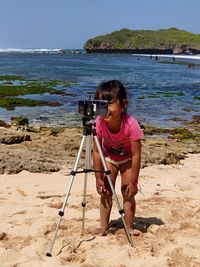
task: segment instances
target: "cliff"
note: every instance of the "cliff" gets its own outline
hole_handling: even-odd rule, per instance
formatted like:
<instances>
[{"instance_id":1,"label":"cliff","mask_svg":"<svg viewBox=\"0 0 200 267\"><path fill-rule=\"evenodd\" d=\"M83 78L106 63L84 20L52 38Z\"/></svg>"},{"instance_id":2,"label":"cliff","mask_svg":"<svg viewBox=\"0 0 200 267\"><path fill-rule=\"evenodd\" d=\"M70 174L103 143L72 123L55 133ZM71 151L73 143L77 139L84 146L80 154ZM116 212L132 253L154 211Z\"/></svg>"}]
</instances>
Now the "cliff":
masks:
<instances>
[{"instance_id":1,"label":"cliff","mask_svg":"<svg viewBox=\"0 0 200 267\"><path fill-rule=\"evenodd\" d=\"M170 28L168 29L161 29L156 31L150 30L136 30L122 29L118 31L115 31L109 34L98 36L94 38L90 39L84 44L84 48L87 53L122 53L145 54L200 54L200 34L196 34L175 28Z\"/></svg>"}]
</instances>

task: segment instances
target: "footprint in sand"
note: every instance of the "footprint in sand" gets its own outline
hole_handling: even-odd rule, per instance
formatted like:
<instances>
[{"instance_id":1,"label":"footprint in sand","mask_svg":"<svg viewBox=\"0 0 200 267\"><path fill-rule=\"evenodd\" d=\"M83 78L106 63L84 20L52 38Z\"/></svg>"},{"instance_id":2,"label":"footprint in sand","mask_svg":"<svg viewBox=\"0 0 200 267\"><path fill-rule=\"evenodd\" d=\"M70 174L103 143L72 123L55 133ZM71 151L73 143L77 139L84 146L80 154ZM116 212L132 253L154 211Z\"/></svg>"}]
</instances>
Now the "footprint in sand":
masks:
<instances>
[{"instance_id":1,"label":"footprint in sand","mask_svg":"<svg viewBox=\"0 0 200 267\"><path fill-rule=\"evenodd\" d=\"M4 201L8 199L7 198L1 197L0 196L0 201Z\"/></svg>"},{"instance_id":2,"label":"footprint in sand","mask_svg":"<svg viewBox=\"0 0 200 267\"><path fill-rule=\"evenodd\" d=\"M191 183L187 182L189 183L184 182L184 183L180 181L179 181L175 184L175 188L176 186L180 191L185 192L183 191L188 191L192 190L193 187Z\"/></svg>"},{"instance_id":3,"label":"footprint in sand","mask_svg":"<svg viewBox=\"0 0 200 267\"><path fill-rule=\"evenodd\" d=\"M26 197L27 196L27 192L26 194L22 189L19 188L16 190L21 196Z\"/></svg>"},{"instance_id":4,"label":"footprint in sand","mask_svg":"<svg viewBox=\"0 0 200 267\"><path fill-rule=\"evenodd\" d=\"M19 250L24 248L25 247L30 246L33 241L35 241L35 237L34 237L30 235L25 237L21 236L12 236L11 238L11 235L7 241L4 245L8 248L12 248L16 250L18 250L19 248Z\"/></svg>"},{"instance_id":5,"label":"footprint in sand","mask_svg":"<svg viewBox=\"0 0 200 267\"><path fill-rule=\"evenodd\" d=\"M27 210L21 210L23 211L16 212L10 215L9 217L12 217L16 215L26 214L27 212Z\"/></svg>"},{"instance_id":6,"label":"footprint in sand","mask_svg":"<svg viewBox=\"0 0 200 267\"><path fill-rule=\"evenodd\" d=\"M191 255L187 254L184 253L182 248L176 248L171 251L172 252L167 253L168 259L168 266L199 266L199 265L195 259L195 258L189 256Z\"/></svg>"},{"instance_id":7,"label":"footprint in sand","mask_svg":"<svg viewBox=\"0 0 200 267\"><path fill-rule=\"evenodd\" d=\"M51 208L55 208L58 209L62 208L63 203L60 199L58 200L53 200L50 204L49 202L47 206Z\"/></svg>"}]
</instances>

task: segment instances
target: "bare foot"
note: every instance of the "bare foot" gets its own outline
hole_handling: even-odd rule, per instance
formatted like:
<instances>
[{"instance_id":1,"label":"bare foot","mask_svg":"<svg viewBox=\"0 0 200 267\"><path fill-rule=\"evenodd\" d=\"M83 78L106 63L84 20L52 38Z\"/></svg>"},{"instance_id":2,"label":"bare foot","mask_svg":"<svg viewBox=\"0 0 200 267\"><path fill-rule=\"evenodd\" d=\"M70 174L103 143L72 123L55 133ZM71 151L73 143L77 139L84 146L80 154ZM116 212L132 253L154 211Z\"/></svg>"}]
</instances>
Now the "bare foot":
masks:
<instances>
[{"instance_id":1,"label":"bare foot","mask_svg":"<svg viewBox=\"0 0 200 267\"><path fill-rule=\"evenodd\" d=\"M137 229L128 229L131 236L139 236L143 233L139 230Z\"/></svg>"},{"instance_id":2,"label":"bare foot","mask_svg":"<svg viewBox=\"0 0 200 267\"><path fill-rule=\"evenodd\" d=\"M104 229L100 227L98 228L96 228L93 232L94 235L97 235L106 236L107 232L107 229Z\"/></svg>"}]
</instances>

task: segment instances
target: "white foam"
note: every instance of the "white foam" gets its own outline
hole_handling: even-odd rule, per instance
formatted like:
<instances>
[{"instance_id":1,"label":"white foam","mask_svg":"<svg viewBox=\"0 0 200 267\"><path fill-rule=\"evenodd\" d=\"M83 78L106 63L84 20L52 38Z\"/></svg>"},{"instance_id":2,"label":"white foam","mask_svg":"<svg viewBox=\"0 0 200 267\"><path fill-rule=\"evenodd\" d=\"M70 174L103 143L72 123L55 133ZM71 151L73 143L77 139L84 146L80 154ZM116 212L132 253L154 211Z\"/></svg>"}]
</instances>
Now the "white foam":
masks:
<instances>
[{"instance_id":1,"label":"white foam","mask_svg":"<svg viewBox=\"0 0 200 267\"><path fill-rule=\"evenodd\" d=\"M29 48L25 49L11 48L0 48L0 53L60 53L64 51L63 49L57 48L52 49L42 48Z\"/></svg>"},{"instance_id":2,"label":"white foam","mask_svg":"<svg viewBox=\"0 0 200 267\"><path fill-rule=\"evenodd\" d=\"M149 57L151 56L152 58L156 57L160 58L158 57L173 58L177 58L192 59L200 59L200 55L199 54L195 55L160 55L152 54L154 55L150 54L131 54L134 56L138 56Z\"/></svg>"}]
</instances>

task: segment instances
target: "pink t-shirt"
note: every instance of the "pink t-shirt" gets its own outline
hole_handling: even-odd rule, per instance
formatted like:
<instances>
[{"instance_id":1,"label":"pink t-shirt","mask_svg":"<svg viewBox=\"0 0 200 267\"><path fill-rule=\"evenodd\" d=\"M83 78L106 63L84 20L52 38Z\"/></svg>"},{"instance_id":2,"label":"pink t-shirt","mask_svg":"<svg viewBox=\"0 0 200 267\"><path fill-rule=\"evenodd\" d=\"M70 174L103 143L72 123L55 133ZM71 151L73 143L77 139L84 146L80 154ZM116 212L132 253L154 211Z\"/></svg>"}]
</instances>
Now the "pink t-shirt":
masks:
<instances>
[{"instance_id":1,"label":"pink t-shirt","mask_svg":"<svg viewBox=\"0 0 200 267\"><path fill-rule=\"evenodd\" d=\"M115 134L111 133L107 127L105 122L101 116L96 117L96 131L97 135L102 141L102 148L104 156L114 160L122 160L133 157L132 156L131 147L131 141L137 140L141 138L143 135L143 133L138 123L135 118L131 116L125 115L123 119L121 127L119 132Z\"/></svg>"}]
</instances>

